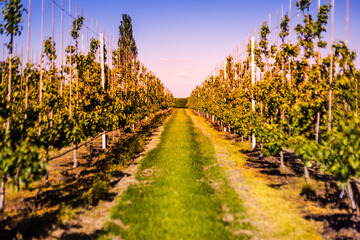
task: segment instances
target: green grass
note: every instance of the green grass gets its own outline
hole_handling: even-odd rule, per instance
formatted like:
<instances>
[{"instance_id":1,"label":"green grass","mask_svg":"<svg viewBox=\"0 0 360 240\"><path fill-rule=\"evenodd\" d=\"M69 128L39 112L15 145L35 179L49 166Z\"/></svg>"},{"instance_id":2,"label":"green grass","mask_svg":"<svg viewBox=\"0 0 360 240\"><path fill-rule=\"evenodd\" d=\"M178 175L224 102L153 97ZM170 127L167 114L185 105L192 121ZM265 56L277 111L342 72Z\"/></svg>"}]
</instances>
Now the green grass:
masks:
<instances>
[{"instance_id":1,"label":"green grass","mask_svg":"<svg viewBox=\"0 0 360 240\"><path fill-rule=\"evenodd\" d=\"M260 173L258 169L249 168L246 164L246 155L241 151L248 151L252 148L248 141L241 142L231 141L226 138L226 133L220 132L212 127L211 123L187 110L195 125L203 130L209 138L213 140L216 156L220 162L228 161L233 163L233 166L224 166L224 169L240 170L240 177L237 185L243 187L239 192L246 208L247 218L251 222L254 229L252 232L254 239L302 239L312 239L310 240L322 239L321 232L323 228L323 223L312 220L307 220L303 217L310 212L323 215L330 213L313 203L304 201L300 195L301 189L304 189L304 180L296 181L278 189L269 186L274 182L266 176ZM310 183L310 187L313 188L313 183Z\"/></svg>"},{"instance_id":2,"label":"green grass","mask_svg":"<svg viewBox=\"0 0 360 240\"><path fill-rule=\"evenodd\" d=\"M129 187L122 196L117 206L113 209L111 217L114 222L109 222L105 228L106 235L99 237L105 239L112 235L120 235L124 239L247 239L251 238L243 230L252 229L252 225L244 220L246 216L242 204L234 190L228 185L225 174L217 164L214 155L214 147L211 141L195 128L191 120L184 110L177 110L165 126L159 145L144 158L138 171L137 178L141 183ZM119 219L123 224L115 224Z\"/></svg>"}]
</instances>

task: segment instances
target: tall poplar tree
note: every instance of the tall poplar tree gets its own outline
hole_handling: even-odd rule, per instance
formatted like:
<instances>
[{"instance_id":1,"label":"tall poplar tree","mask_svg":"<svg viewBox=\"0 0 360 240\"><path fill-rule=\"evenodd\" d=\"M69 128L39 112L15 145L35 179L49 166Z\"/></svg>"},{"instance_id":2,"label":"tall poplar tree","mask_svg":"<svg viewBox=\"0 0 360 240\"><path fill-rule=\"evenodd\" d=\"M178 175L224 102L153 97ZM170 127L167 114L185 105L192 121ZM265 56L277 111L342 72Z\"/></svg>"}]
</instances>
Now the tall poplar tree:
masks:
<instances>
[{"instance_id":1,"label":"tall poplar tree","mask_svg":"<svg viewBox=\"0 0 360 240\"><path fill-rule=\"evenodd\" d=\"M120 65L124 65L136 58L138 53L135 40L133 36L133 31L132 27L131 18L129 15L125 14L122 15L122 20L119 27L119 32L120 34L118 42L120 57L121 60Z\"/></svg>"}]
</instances>

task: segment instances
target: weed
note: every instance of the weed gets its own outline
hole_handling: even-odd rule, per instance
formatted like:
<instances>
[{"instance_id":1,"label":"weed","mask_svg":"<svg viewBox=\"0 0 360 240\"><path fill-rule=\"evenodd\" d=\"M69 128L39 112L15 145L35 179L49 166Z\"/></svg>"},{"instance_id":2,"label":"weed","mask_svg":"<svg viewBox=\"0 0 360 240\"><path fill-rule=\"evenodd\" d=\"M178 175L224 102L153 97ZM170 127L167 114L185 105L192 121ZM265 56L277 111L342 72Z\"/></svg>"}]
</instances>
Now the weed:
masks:
<instances>
[{"instance_id":1,"label":"weed","mask_svg":"<svg viewBox=\"0 0 360 240\"><path fill-rule=\"evenodd\" d=\"M95 205L101 200L107 198L109 194L109 192L110 186L109 188L110 175L108 174L103 173L98 175L94 178L92 186L89 190L84 193L82 197L84 200L86 204Z\"/></svg>"},{"instance_id":2,"label":"weed","mask_svg":"<svg viewBox=\"0 0 360 240\"><path fill-rule=\"evenodd\" d=\"M62 203L60 206L60 210L58 214L58 218L59 222L60 222L65 225L66 224L72 219L75 217L76 213L76 211L69 205L64 204L66 203Z\"/></svg>"},{"instance_id":3,"label":"weed","mask_svg":"<svg viewBox=\"0 0 360 240\"><path fill-rule=\"evenodd\" d=\"M311 179L307 180L304 178L300 180L301 187L301 191L300 195L307 197L305 198L311 200L315 198L316 198L316 185L315 181Z\"/></svg>"}]
</instances>

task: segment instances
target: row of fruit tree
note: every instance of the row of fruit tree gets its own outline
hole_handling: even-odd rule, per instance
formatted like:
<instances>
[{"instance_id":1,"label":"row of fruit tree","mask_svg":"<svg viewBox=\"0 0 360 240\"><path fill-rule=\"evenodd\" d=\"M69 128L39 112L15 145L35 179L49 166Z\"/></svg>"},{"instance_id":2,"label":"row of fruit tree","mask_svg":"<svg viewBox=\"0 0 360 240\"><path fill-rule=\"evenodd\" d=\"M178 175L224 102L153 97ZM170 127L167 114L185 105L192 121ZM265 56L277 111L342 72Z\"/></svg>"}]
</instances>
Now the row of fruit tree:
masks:
<instances>
[{"instance_id":1,"label":"row of fruit tree","mask_svg":"<svg viewBox=\"0 0 360 240\"><path fill-rule=\"evenodd\" d=\"M252 136L257 142L257 146L264 155L280 155L281 165L284 166L282 156L285 148L293 149L303 162L305 178L309 178L308 168L316 162L321 169L329 173L337 180L342 188L346 187L352 209L357 210L351 186L348 182L360 174L360 135L359 96L358 81L360 77L360 72L355 66L355 51L350 50L347 43L342 41L327 43L323 38L330 12L334 10L329 3L320 6L316 17L310 14L310 0L296 1L297 10L303 15L303 22L298 24L294 29L297 35L297 40L294 44L286 41L289 34L289 18L287 14L282 18L279 35L281 42L279 47L269 44L269 37L270 31L269 24L265 21L262 25L259 32L260 38L256 41L249 39L246 51L246 57L238 62L234 62L232 57L227 58L224 70L206 80L192 92L188 102L189 107L220 121L223 126L230 126L241 136ZM255 81L251 80L257 76L261 76Z\"/></svg>"},{"instance_id":2,"label":"row of fruit tree","mask_svg":"<svg viewBox=\"0 0 360 240\"><path fill-rule=\"evenodd\" d=\"M49 171L49 151L58 150L68 146L74 146L74 167L77 167L76 148L81 142L92 138L107 131L113 131L133 124L161 110L167 109L173 106L173 96L167 92L160 80L137 60L137 49L132 33L131 18L124 14L119 28L120 35L116 45L111 53L107 54L107 47L101 34L99 39L91 38L88 54L79 51L79 36L85 21L82 16L75 18L72 23L70 45L65 48L66 65L58 67L54 63L57 57L54 39L50 37L42 42L42 52L40 65L36 65L29 62L22 64L22 58L13 55L14 38L22 33L22 18L26 11L22 5L20 0L2 1L2 22L0 26L1 33L9 39L7 46L9 53L8 57L0 63L0 179L1 183L0 210L5 208L5 188L11 185L16 190L42 178ZM112 66L106 65L107 56L112 56Z\"/></svg>"}]
</instances>

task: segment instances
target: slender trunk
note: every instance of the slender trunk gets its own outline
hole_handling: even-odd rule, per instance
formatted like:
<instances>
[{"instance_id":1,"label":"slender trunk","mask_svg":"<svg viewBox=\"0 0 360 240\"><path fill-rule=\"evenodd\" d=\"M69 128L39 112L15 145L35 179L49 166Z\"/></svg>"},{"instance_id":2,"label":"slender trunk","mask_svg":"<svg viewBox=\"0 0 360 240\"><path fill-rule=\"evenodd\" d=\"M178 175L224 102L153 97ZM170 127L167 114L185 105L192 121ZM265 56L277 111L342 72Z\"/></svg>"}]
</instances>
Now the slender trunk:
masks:
<instances>
[{"instance_id":1,"label":"slender trunk","mask_svg":"<svg viewBox=\"0 0 360 240\"><path fill-rule=\"evenodd\" d=\"M4 176L2 180L1 179L0 190L0 212L3 212L5 208L5 185L6 179Z\"/></svg>"},{"instance_id":2,"label":"slender trunk","mask_svg":"<svg viewBox=\"0 0 360 240\"><path fill-rule=\"evenodd\" d=\"M280 111L281 117L281 123L283 126L285 119L285 115L284 111L285 113L283 105Z\"/></svg>"},{"instance_id":3,"label":"slender trunk","mask_svg":"<svg viewBox=\"0 0 360 240\"><path fill-rule=\"evenodd\" d=\"M350 201L352 212L353 215L356 211L357 207L356 208L356 203L355 201L353 192L350 180L348 178L347 182L347 186L348 196Z\"/></svg>"},{"instance_id":4,"label":"slender trunk","mask_svg":"<svg viewBox=\"0 0 360 240\"><path fill-rule=\"evenodd\" d=\"M25 93L25 119L27 119L28 102L28 82L29 76L26 76L26 80Z\"/></svg>"},{"instance_id":5,"label":"slender trunk","mask_svg":"<svg viewBox=\"0 0 360 240\"><path fill-rule=\"evenodd\" d=\"M107 132L103 131L102 140L102 148L105 149L106 149L107 145L106 147L106 133Z\"/></svg>"},{"instance_id":6,"label":"slender trunk","mask_svg":"<svg viewBox=\"0 0 360 240\"><path fill-rule=\"evenodd\" d=\"M241 138L241 142L244 142L244 136L242 134Z\"/></svg>"},{"instance_id":7,"label":"slender trunk","mask_svg":"<svg viewBox=\"0 0 360 240\"><path fill-rule=\"evenodd\" d=\"M280 162L281 168L285 168L284 159L283 155L283 151L281 151L279 152L280 156Z\"/></svg>"},{"instance_id":8,"label":"slender trunk","mask_svg":"<svg viewBox=\"0 0 360 240\"><path fill-rule=\"evenodd\" d=\"M74 149L73 150L73 168L77 168L78 164L77 156L76 155L77 145L75 144L73 144Z\"/></svg>"},{"instance_id":9,"label":"slender trunk","mask_svg":"<svg viewBox=\"0 0 360 240\"><path fill-rule=\"evenodd\" d=\"M252 150L255 151L256 149L256 140L254 132L252 135Z\"/></svg>"},{"instance_id":10,"label":"slender trunk","mask_svg":"<svg viewBox=\"0 0 360 240\"><path fill-rule=\"evenodd\" d=\"M49 183L49 169L46 173L45 179L45 183L48 187ZM48 151L48 147L46 150L46 162L48 163L49 162Z\"/></svg>"},{"instance_id":11,"label":"slender trunk","mask_svg":"<svg viewBox=\"0 0 360 240\"><path fill-rule=\"evenodd\" d=\"M304 176L306 181L308 182L308 181L310 177L309 171L307 166L305 164L304 167Z\"/></svg>"},{"instance_id":12,"label":"slender trunk","mask_svg":"<svg viewBox=\"0 0 360 240\"><path fill-rule=\"evenodd\" d=\"M93 137L91 137L90 140L89 148L90 152L90 160L92 158L93 152L92 144L93 140Z\"/></svg>"},{"instance_id":13,"label":"slender trunk","mask_svg":"<svg viewBox=\"0 0 360 240\"><path fill-rule=\"evenodd\" d=\"M315 137L316 142L318 143L319 139L319 135L320 123L320 111L317 111L316 127L315 134L316 134Z\"/></svg>"},{"instance_id":14,"label":"slender trunk","mask_svg":"<svg viewBox=\"0 0 360 240\"><path fill-rule=\"evenodd\" d=\"M11 42L10 40L11 48L9 50L9 67L8 84L8 92L7 99L10 105L11 100L11 96L12 80L12 47L13 37L11 34Z\"/></svg>"}]
</instances>

